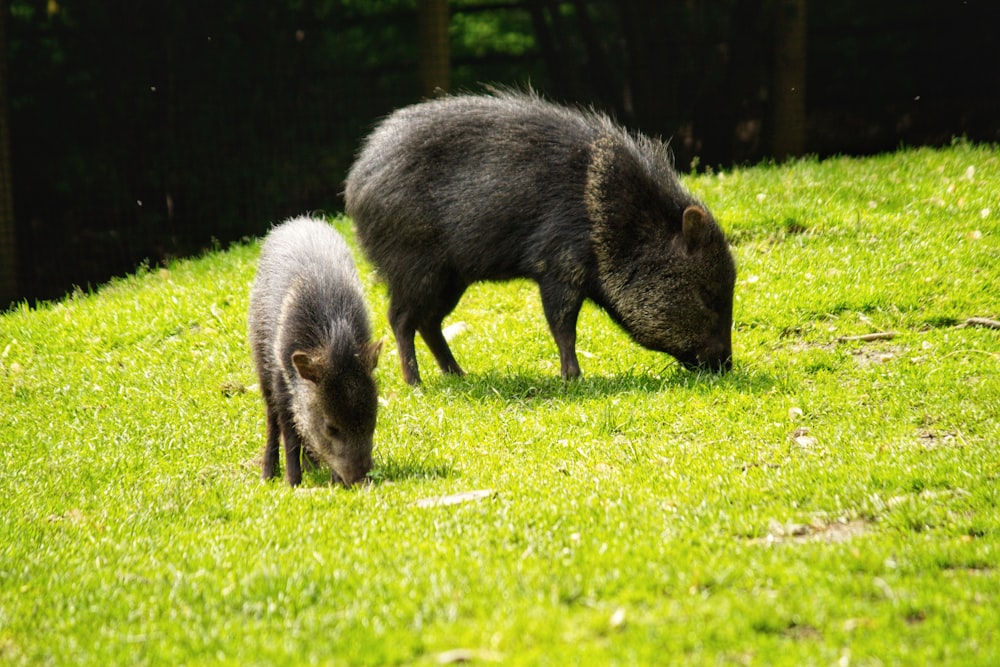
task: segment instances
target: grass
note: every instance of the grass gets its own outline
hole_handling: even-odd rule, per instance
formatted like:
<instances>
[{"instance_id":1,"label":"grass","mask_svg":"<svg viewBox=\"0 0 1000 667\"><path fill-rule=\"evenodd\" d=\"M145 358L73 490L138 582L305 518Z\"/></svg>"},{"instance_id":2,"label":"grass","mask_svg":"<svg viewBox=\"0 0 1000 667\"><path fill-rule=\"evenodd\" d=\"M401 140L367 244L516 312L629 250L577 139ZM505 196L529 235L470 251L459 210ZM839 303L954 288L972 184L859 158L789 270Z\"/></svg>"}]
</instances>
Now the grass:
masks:
<instances>
[{"instance_id":1,"label":"grass","mask_svg":"<svg viewBox=\"0 0 1000 667\"><path fill-rule=\"evenodd\" d=\"M377 332L388 340L378 374L382 404L376 438L374 485L357 491L329 487L325 471L308 474L301 489L259 482L256 460L264 441L263 409L245 339L245 313L259 245L254 242L115 281L97 292L0 316L0 662L7 664L482 664L875 665L1000 664L1000 331L960 326L969 316L1000 317L1000 150L958 142L944 150L910 150L868 159L808 160L685 179L728 229L738 261L733 372L723 377L686 373L667 357L635 346L606 316L588 305L578 325L584 379L564 385L533 284L475 285L449 320L469 325L452 345L468 377L441 377L424 347L417 348L426 384L415 391L402 383L385 317L386 293L361 262ZM840 338L889 330L895 338L864 342Z\"/></svg>"}]
</instances>

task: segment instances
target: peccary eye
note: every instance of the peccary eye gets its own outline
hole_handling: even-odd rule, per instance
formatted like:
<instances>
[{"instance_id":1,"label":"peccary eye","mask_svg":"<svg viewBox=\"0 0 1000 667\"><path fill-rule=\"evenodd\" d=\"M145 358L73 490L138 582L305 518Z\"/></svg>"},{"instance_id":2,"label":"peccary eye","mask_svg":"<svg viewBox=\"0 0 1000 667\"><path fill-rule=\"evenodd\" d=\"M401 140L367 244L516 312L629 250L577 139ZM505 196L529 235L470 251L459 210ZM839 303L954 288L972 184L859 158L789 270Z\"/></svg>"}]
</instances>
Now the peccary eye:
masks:
<instances>
[{"instance_id":1,"label":"peccary eye","mask_svg":"<svg viewBox=\"0 0 1000 667\"><path fill-rule=\"evenodd\" d=\"M339 439L341 435L341 430L337 426L333 424L327 423L325 426L326 433L329 437Z\"/></svg>"}]
</instances>

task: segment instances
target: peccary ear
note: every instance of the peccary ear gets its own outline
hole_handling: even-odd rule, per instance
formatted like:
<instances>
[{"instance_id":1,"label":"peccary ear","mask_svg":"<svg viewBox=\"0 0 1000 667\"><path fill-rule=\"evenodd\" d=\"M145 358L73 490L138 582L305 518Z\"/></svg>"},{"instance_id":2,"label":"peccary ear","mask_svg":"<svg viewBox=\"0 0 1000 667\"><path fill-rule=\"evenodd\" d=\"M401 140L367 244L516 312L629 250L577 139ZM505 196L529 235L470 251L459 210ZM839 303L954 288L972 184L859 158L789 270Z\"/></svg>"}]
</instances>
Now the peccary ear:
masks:
<instances>
[{"instance_id":1,"label":"peccary ear","mask_svg":"<svg viewBox=\"0 0 1000 667\"><path fill-rule=\"evenodd\" d=\"M702 245L708 240L710 228L710 222L707 213L701 208L697 206L689 206L683 211L682 220L682 232L683 238L689 250L696 249Z\"/></svg>"},{"instance_id":2,"label":"peccary ear","mask_svg":"<svg viewBox=\"0 0 1000 667\"><path fill-rule=\"evenodd\" d=\"M303 351L295 351L292 355L291 360L299 375L304 379L314 383L319 383L323 369L322 365L314 360L309 354Z\"/></svg>"},{"instance_id":3,"label":"peccary ear","mask_svg":"<svg viewBox=\"0 0 1000 667\"><path fill-rule=\"evenodd\" d=\"M359 355L364 366L370 374L376 368L382 348L384 342L384 338L373 343L369 343L364 345Z\"/></svg>"}]
</instances>

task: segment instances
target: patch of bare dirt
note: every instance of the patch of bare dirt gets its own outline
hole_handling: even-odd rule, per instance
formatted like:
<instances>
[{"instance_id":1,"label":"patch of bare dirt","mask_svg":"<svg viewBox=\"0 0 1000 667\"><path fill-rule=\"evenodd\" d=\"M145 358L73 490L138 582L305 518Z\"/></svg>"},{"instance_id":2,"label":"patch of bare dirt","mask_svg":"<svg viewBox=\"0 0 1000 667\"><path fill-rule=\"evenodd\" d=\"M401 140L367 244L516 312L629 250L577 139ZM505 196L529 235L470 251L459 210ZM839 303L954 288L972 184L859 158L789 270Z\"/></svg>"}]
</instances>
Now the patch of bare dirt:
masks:
<instances>
[{"instance_id":1,"label":"patch of bare dirt","mask_svg":"<svg viewBox=\"0 0 1000 667\"><path fill-rule=\"evenodd\" d=\"M870 523L860 519L842 519L829 522L818 521L807 524L801 524L793 523L781 524L772 520L767 536L751 539L749 543L767 545L787 543L800 543L820 542L833 544L846 542L856 537L866 534L870 529Z\"/></svg>"}]
</instances>

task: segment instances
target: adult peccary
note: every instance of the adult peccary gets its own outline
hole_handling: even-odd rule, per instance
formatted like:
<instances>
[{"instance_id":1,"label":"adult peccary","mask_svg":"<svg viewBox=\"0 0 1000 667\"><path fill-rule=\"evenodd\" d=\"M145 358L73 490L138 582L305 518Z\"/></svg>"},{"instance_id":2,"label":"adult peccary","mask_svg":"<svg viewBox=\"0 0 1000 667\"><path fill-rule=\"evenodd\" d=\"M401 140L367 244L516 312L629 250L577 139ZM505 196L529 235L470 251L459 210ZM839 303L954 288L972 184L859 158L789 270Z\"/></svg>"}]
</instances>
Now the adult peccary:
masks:
<instances>
[{"instance_id":1,"label":"adult peccary","mask_svg":"<svg viewBox=\"0 0 1000 667\"><path fill-rule=\"evenodd\" d=\"M262 465L262 479L270 479L276 474L280 436L284 440L287 481L294 486L302 481L302 456L330 465L333 480L349 485L362 479L372 466L371 452L377 411L377 391L373 376L382 342L373 343L362 288L349 249L339 234L322 220L299 216L274 227L264 240L251 293L248 324L250 342L266 408L267 436Z\"/></svg>"},{"instance_id":2,"label":"adult peccary","mask_svg":"<svg viewBox=\"0 0 1000 667\"><path fill-rule=\"evenodd\" d=\"M539 283L544 311L560 354L562 377L571 378L581 374L575 353L576 321L585 297L597 303L641 345L673 355L686 367L723 371L731 368L731 327L735 268L725 237L707 209L682 187L674 171L668 147L660 141L627 132L600 113L557 106L533 94L500 91L493 94L445 97L400 109L384 119L366 139L346 179L346 211L355 221L360 244L389 286L389 320L397 340L404 379L412 385L420 382L413 337L418 329L443 371L462 374L441 331L441 323L471 282L528 277Z\"/></svg>"}]
</instances>

